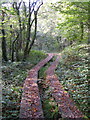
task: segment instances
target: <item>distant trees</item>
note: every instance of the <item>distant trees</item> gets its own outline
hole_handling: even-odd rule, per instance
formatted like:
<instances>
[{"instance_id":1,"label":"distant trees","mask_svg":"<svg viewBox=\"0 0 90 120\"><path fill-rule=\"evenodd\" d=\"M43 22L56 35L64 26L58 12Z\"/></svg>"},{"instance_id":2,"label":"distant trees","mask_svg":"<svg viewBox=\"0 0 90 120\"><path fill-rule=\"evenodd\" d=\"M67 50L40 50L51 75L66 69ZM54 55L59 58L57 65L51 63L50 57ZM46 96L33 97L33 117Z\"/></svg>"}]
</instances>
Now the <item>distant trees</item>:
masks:
<instances>
[{"instance_id":1,"label":"distant trees","mask_svg":"<svg viewBox=\"0 0 90 120\"><path fill-rule=\"evenodd\" d=\"M1 21L1 29L2 47L2 54L3 60L7 61L9 60L14 61L18 61L22 58L24 60L27 58L35 42L36 47L41 50L42 49L55 50L62 50L67 46L72 44L75 42L81 43L85 42L86 43L90 43L90 2L59 2L52 4L52 6L47 3L42 8L42 9L38 15L38 12L44 1L40 0L34 0L31 2L32 0L29 0L29 3L27 4L22 0L19 2L5 2L1 4L1 1L0 3L1 7L0 12L1 10L1 17L0 15ZM38 36L36 42L36 32ZM37 32L37 28L38 26L38 30Z\"/></svg>"},{"instance_id":2,"label":"distant trees","mask_svg":"<svg viewBox=\"0 0 90 120\"><path fill-rule=\"evenodd\" d=\"M88 7L89 9L88 5L90 4L89 2L59 2L51 4L48 3L42 8L38 15L39 20L39 24L40 22L43 24L39 25L38 33L39 37L37 37L38 44L39 48L42 46L42 49L46 49L46 51L51 50L53 51L54 49L60 51L64 49L66 47L73 44L73 43L77 43L79 44L83 43L87 43L90 35L88 27L89 27L88 25L90 22L88 22L89 16ZM61 35L61 39L60 37Z\"/></svg>"},{"instance_id":3,"label":"distant trees","mask_svg":"<svg viewBox=\"0 0 90 120\"><path fill-rule=\"evenodd\" d=\"M58 29L60 29L62 36L66 37L66 39L70 41L77 42L81 43L83 42L87 42L87 38L89 42L90 40L90 32L89 34L90 28L90 2L57 2L57 3L52 5L52 6L54 9L55 10L60 12L61 15L62 13L64 17L64 21L63 18L60 18L60 22L58 24Z\"/></svg>"},{"instance_id":4,"label":"distant trees","mask_svg":"<svg viewBox=\"0 0 90 120\"><path fill-rule=\"evenodd\" d=\"M57 22L59 21L58 19L60 15L59 16L58 12L55 11L50 7L51 3L50 5L51 0L50 2L44 3L43 7L40 9L38 16L38 26L37 37L37 41L34 43L36 43L34 47L36 49L43 50L48 52L53 51L51 52L55 51L60 50L59 43L58 45L57 39L57 35L59 38L60 34L60 30L56 28L57 26Z\"/></svg>"},{"instance_id":5,"label":"distant trees","mask_svg":"<svg viewBox=\"0 0 90 120\"><path fill-rule=\"evenodd\" d=\"M2 21L2 53L3 60L7 61L9 59L13 62L14 60L18 61L20 60L20 56L23 56L23 60L25 60L28 56L31 49L33 45L36 38L37 26L37 16L39 9L43 3L43 1L41 0L34 0L33 2L30 0L29 1L29 3L27 4L22 0L19 2L12 2L2 3L1 9L2 11L1 17ZM7 16L4 15L7 14ZM10 54L7 54L8 53Z\"/></svg>"},{"instance_id":6,"label":"distant trees","mask_svg":"<svg viewBox=\"0 0 90 120\"><path fill-rule=\"evenodd\" d=\"M24 52L24 60L26 58L30 51L34 43L36 37L37 27L37 14L40 7L43 3L44 2L42 2L38 4L39 0L37 0L37 1L32 3L32 5L30 4L30 0L29 1L29 11L28 18L27 31L27 39ZM34 35L33 35L31 43L30 44L31 34L31 28L34 22L35 22L35 23L34 27L35 25L34 30ZM32 15L33 12L34 13L34 17L35 18L31 19Z\"/></svg>"}]
</instances>

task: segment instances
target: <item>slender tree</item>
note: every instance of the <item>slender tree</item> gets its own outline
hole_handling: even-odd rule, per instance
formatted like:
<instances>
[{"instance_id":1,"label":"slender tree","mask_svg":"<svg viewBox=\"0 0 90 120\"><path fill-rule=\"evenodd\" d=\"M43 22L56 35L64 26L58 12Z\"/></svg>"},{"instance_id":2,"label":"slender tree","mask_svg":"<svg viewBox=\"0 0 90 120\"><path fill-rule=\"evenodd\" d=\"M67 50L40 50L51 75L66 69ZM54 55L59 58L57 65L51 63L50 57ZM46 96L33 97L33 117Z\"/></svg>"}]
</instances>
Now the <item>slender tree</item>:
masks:
<instances>
[{"instance_id":1,"label":"slender tree","mask_svg":"<svg viewBox=\"0 0 90 120\"><path fill-rule=\"evenodd\" d=\"M35 2L31 3L31 1L29 0L29 15L28 15L28 25L27 25L27 41L26 41L25 50L24 50L24 57L23 58L24 61L29 54L29 53L34 43L35 40L36 38L36 32L37 32L37 13L38 13L39 9L43 3L42 1L40 2L40 0L36 0ZM31 28L32 28L33 23L35 23L35 28L34 28L34 35L31 41ZM34 18L33 19L31 19L34 12ZM30 41L32 42L30 43ZM40 2L40 3L39 2ZM39 4L38 4L39 3Z\"/></svg>"},{"instance_id":2,"label":"slender tree","mask_svg":"<svg viewBox=\"0 0 90 120\"><path fill-rule=\"evenodd\" d=\"M90 45L90 0L88 3L88 42Z\"/></svg>"},{"instance_id":3,"label":"slender tree","mask_svg":"<svg viewBox=\"0 0 90 120\"><path fill-rule=\"evenodd\" d=\"M80 43L83 39L84 35L84 27L83 22L80 22L81 30L81 38Z\"/></svg>"},{"instance_id":4,"label":"slender tree","mask_svg":"<svg viewBox=\"0 0 90 120\"><path fill-rule=\"evenodd\" d=\"M28 50L28 55L33 45L36 38L37 28L37 11L34 11L35 20L35 24L34 35L31 42L30 46Z\"/></svg>"},{"instance_id":5,"label":"slender tree","mask_svg":"<svg viewBox=\"0 0 90 120\"><path fill-rule=\"evenodd\" d=\"M17 35L15 39L15 40L12 41L12 52L11 61L14 62L15 58L14 57L15 55L14 56L15 50L15 42L17 46L17 42L17 41L19 37L19 33L17 33ZM19 57L17 56L16 57L17 61L19 60L17 58ZM16 53L17 51L17 47L16 48ZM17 52L16 54L17 55Z\"/></svg>"},{"instance_id":6,"label":"slender tree","mask_svg":"<svg viewBox=\"0 0 90 120\"><path fill-rule=\"evenodd\" d=\"M28 48L30 40L31 32L31 24L30 26L31 20L31 13L32 15L31 10L31 4L30 0L29 1L29 13L28 18L27 31L27 39L24 52L24 60L25 60L28 53Z\"/></svg>"},{"instance_id":7,"label":"slender tree","mask_svg":"<svg viewBox=\"0 0 90 120\"><path fill-rule=\"evenodd\" d=\"M23 48L22 47L22 23L20 13L20 8L22 1L22 0L21 1L21 3L20 1L18 5L17 2L13 2L13 7L16 12L18 18L19 26L19 39L18 43L19 45L19 49Z\"/></svg>"},{"instance_id":8,"label":"slender tree","mask_svg":"<svg viewBox=\"0 0 90 120\"><path fill-rule=\"evenodd\" d=\"M2 31L1 29L2 33L2 58L6 61L8 61L7 55L6 44L6 37L4 36L6 36L4 27L4 23L5 13L2 9Z\"/></svg>"}]
</instances>

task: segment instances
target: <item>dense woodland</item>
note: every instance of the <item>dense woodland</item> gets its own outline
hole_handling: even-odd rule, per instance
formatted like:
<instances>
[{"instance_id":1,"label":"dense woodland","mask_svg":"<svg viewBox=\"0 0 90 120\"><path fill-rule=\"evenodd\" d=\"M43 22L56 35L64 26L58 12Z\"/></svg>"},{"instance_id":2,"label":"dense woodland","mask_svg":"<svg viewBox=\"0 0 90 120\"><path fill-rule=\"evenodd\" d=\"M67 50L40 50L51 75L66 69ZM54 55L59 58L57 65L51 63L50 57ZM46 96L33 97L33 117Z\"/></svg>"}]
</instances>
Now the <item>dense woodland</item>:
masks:
<instances>
[{"instance_id":1,"label":"dense woodland","mask_svg":"<svg viewBox=\"0 0 90 120\"><path fill-rule=\"evenodd\" d=\"M2 95L3 93L2 102L2 113L3 119L15 118L19 118L20 103L22 91L23 84L29 70L37 64L38 62L47 57L47 53L62 53L62 57L57 68L55 72L58 76L58 77L64 88L69 93L71 97L76 103L78 107L83 113L88 120L89 116L89 110L88 106L89 96L88 90L89 86L88 82L90 78L89 71L89 63L90 55L89 57L90 41L90 2L61 2L52 3L48 0L48 2L43 2L43 0L30 0L27 2L23 0L18 1L6 0L8 1L0 0L0 17L1 21L0 26L0 31L2 58L2 63L1 67L2 71L2 82L3 88ZM45 118L54 118L58 116L58 109L56 104L52 105L52 102L50 96L50 89L47 89L45 93L44 93L46 97L43 102L43 106ZM55 59L55 56L52 61L51 61L39 71L39 79L44 79L45 75L45 71Z\"/></svg>"}]
</instances>

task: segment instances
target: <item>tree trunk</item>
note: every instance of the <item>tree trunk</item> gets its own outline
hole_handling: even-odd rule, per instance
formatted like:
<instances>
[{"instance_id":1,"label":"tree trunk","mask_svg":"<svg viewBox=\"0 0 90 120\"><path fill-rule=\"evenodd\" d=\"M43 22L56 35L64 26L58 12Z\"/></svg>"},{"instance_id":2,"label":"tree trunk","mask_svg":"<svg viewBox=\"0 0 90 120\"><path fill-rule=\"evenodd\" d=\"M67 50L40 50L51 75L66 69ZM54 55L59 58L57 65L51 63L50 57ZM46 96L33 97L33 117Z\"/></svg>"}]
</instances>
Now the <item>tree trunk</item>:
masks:
<instances>
[{"instance_id":1,"label":"tree trunk","mask_svg":"<svg viewBox=\"0 0 90 120\"><path fill-rule=\"evenodd\" d=\"M84 33L84 29L83 22L80 22L81 30L81 40L79 41L80 43L83 39Z\"/></svg>"},{"instance_id":2,"label":"tree trunk","mask_svg":"<svg viewBox=\"0 0 90 120\"><path fill-rule=\"evenodd\" d=\"M22 28L20 15L19 11L18 10L18 15L19 27L19 48L21 51L22 47Z\"/></svg>"},{"instance_id":3,"label":"tree trunk","mask_svg":"<svg viewBox=\"0 0 90 120\"><path fill-rule=\"evenodd\" d=\"M10 44L9 48L10 46L9 51L9 55L11 59L12 53L12 38L11 36L10 39ZM12 30L12 25L10 25L10 33L12 37L12 33L13 33Z\"/></svg>"},{"instance_id":4,"label":"tree trunk","mask_svg":"<svg viewBox=\"0 0 90 120\"><path fill-rule=\"evenodd\" d=\"M26 8L27 10L25 2L23 2L24 8L23 9L24 13L24 17L25 17L23 20L22 28L23 30L23 35L22 33L23 37L22 46L22 51L24 51L26 38L26 24L27 20L26 22L27 13Z\"/></svg>"},{"instance_id":5,"label":"tree trunk","mask_svg":"<svg viewBox=\"0 0 90 120\"><path fill-rule=\"evenodd\" d=\"M27 56L28 56L31 49L34 43L36 37L37 25L37 13L40 7L43 3L43 1L37 8L37 10L34 9L36 9L36 5L38 1L38 0L37 1L32 3L32 5L30 5L30 0L29 1L29 16L28 21L28 25L27 29L28 27L27 32L27 40L24 52L24 55L23 60L25 60ZM31 42L30 44L31 31L31 28L34 22L35 20L35 24L34 35ZM34 18L32 21L31 18L32 14L34 11Z\"/></svg>"},{"instance_id":6,"label":"tree trunk","mask_svg":"<svg viewBox=\"0 0 90 120\"><path fill-rule=\"evenodd\" d=\"M5 32L4 27L4 22L3 24L4 20L4 14L5 14L3 10L2 13L2 31L1 29L2 33L2 56L3 60L8 61L6 48L6 41L5 34L6 36Z\"/></svg>"},{"instance_id":7,"label":"tree trunk","mask_svg":"<svg viewBox=\"0 0 90 120\"><path fill-rule=\"evenodd\" d=\"M19 38L18 41L19 39L18 45L20 50L21 50L22 44L22 26L21 22L22 24L20 14L20 8L22 1L21 1L18 6L17 2L14 2L13 5L14 10L15 10L18 17L19 27Z\"/></svg>"},{"instance_id":8,"label":"tree trunk","mask_svg":"<svg viewBox=\"0 0 90 120\"><path fill-rule=\"evenodd\" d=\"M88 2L88 44L90 44L90 2Z\"/></svg>"},{"instance_id":9,"label":"tree trunk","mask_svg":"<svg viewBox=\"0 0 90 120\"><path fill-rule=\"evenodd\" d=\"M12 57L11 61L14 62L14 57L15 47L15 43L17 40L19 36L19 33L16 38L12 43ZM19 59L17 53L16 54L17 62ZM16 45L17 45L17 44L16 43ZM17 51L16 50L16 52L17 52Z\"/></svg>"},{"instance_id":10,"label":"tree trunk","mask_svg":"<svg viewBox=\"0 0 90 120\"><path fill-rule=\"evenodd\" d=\"M28 53L28 55L33 45L36 38L37 28L37 11L34 12L35 20L35 29L33 38L29 48Z\"/></svg>"},{"instance_id":11,"label":"tree trunk","mask_svg":"<svg viewBox=\"0 0 90 120\"><path fill-rule=\"evenodd\" d=\"M27 40L24 52L24 55L23 60L25 60L28 54L28 48L30 40L31 30L31 24L30 26L31 20L31 13L30 0L29 3L29 15L27 28Z\"/></svg>"},{"instance_id":12,"label":"tree trunk","mask_svg":"<svg viewBox=\"0 0 90 120\"><path fill-rule=\"evenodd\" d=\"M18 39L20 38L17 38L16 45L16 61L18 62L20 60L19 57L19 40Z\"/></svg>"},{"instance_id":13,"label":"tree trunk","mask_svg":"<svg viewBox=\"0 0 90 120\"><path fill-rule=\"evenodd\" d=\"M13 5L14 10L15 10L18 17L19 27L19 38L17 39L16 46L16 61L19 61L19 53L22 48L22 27L20 13L20 8L22 1L21 1L18 6L17 2L14 2Z\"/></svg>"}]
</instances>

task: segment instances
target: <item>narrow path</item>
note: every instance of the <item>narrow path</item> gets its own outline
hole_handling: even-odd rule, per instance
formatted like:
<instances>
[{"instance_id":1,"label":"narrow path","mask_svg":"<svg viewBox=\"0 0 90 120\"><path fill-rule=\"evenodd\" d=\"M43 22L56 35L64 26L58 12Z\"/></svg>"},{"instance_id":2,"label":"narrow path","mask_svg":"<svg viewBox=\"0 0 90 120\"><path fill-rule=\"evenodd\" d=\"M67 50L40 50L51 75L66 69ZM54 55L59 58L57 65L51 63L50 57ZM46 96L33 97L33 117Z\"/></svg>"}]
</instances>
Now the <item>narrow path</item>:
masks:
<instances>
[{"instance_id":1,"label":"narrow path","mask_svg":"<svg viewBox=\"0 0 90 120\"><path fill-rule=\"evenodd\" d=\"M42 107L40 99L39 91L37 83L38 77L38 73L39 69L47 63L54 55L52 54L48 54L48 57L37 64L34 68L30 70L24 84L23 88L23 92L21 101L20 112L20 118L31 118L29 119L34 118L44 118L43 114Z\"/></svg>"},{"instance_id":2,"label":"narrow path","mask_svg":"<svg viewBox=\"0 0 90 120\"><path fill-rule=\"evenodd\" d=\"M85 117L83 115L75 105L73 101L74 100L71 100L69 95L63 88L59 81L57 76L54 74L54 70L55 70L59 62L59 60L61 56L58 56L57 58L48 69L46 72L46 80L48 84L49 84L52 89L51 93L52 91L52 97L54 98L58 105L60 114L61 114L62 118L81 118Z\"/></svg>"},{"instance_id":3,"label":"narrow path","mask_svg":"<svg viewBox=\"0 0 90 120\"><path fill-rule=\"evenodd\" d=\"M43 110L42 109L42 105L41 103L39 90L37 82L38 80L38 72L42 66L43 66L52 59L54 55L55 55L59 56L57 58L48 69L46 72L46 81L48 85L52 88L51 92L52 96L55 100L58 105L59 111L60 115L61 113L62 118L83 118L84 116L75 105L74 101L70 99L70 98L69 94L65 91L59 81L57 76L55 75L54 71L56 68L59 62L60 57L61 58L60 54L54 53L54 54L49 53L47 58L38 63L35 67L30 70L24 84L23 88L23 92L21 101L20 112L20 118L25 118L29 120L32 118L34 119L38 118L39 119L44 118Z\"/></svg>"}]
</instances>

